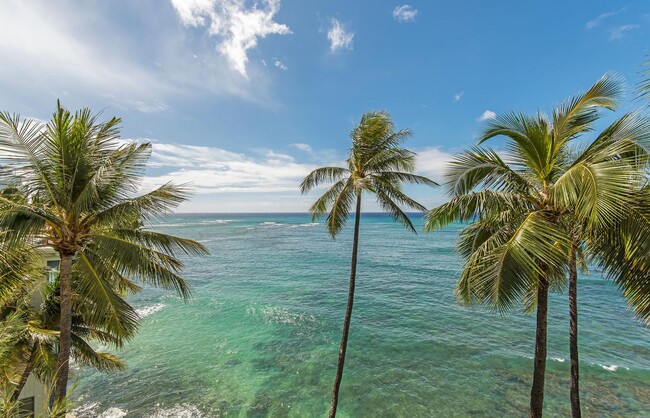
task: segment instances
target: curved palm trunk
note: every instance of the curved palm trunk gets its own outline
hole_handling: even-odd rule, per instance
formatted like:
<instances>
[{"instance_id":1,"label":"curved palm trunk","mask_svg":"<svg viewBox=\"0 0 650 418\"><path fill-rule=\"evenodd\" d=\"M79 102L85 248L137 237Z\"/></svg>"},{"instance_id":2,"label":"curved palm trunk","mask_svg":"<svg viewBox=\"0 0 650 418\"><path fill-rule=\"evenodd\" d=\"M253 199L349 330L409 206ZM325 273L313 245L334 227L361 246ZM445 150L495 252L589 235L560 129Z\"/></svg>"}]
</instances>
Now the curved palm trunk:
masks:
<instances>
[{"instance_id":1,"label":"curved palm trunk","mask_svg":"<svg viewBox=\"0 0 650 418\"><path fill-rule=\"evenodd\" d=\"M337 371L333 388L331 406L329 416L331 418L335 418L337 409L339 390L343 373L347 345L352 312L353 307L356 273L359 235L360 214L361 204L361 196L360 192L357 196L354 232L349 289L347 304L342 337L339 352Z\"/></svg>"},{"instance_id":2,"label":"curved palm trunk","mask_svg":"<svg viewBox=\"0 0 650 418\"><path fill-rule=\"evenodd\" d=\"M547 352L547 325L548 291L548 282L546 277L542 276L538 285L537 306L536 343L535 347L534 366L533 383L531 392L530 409L530 418L541 418L543 412L544 390L545 372Z\"/></svg>"},{"instance_id":3,"label":"curved palm trunk","mask_svg":"<svg viewBox=\"0 0 650 418\"><path fill-rule=\"evenodd\" d=\"M26 383L28 379L31 372L31 357L30 360L26 365L24 370L21 376L21 378L13 393L11 397L11 401L13 402L18 401L20 394Z\"/></svg>"},{"instance_id":4,"label":"curved palm trunk","mask_svg":"<svg viewBox=\"0 0 650 418\"><path fill-rule=\"evenodd\" d=\"M570 372L571 376L570 389L570 395L572 418L581 418L579 387L579 364L578 341L578 318L577 295L577 262L576 257L579 243L575 241L571 249L569 264L569 300L570 322L569 328L570 350Z\"/></svg>"},{"instance_id":5,"label":"curved palm trunk","mask_svg":"<svg viewBox=\"0 0 650 418\"><path fill-rule=\"evenodd\" d=\"M62 254L60 266L60 346L57 364L56 377L56 382L54 394L55 401L61 401L66 397L69 371L69 363L71 348L71 314L72 306L71 277L72 256L68 254Z\"/></svg>"}]
</instances>

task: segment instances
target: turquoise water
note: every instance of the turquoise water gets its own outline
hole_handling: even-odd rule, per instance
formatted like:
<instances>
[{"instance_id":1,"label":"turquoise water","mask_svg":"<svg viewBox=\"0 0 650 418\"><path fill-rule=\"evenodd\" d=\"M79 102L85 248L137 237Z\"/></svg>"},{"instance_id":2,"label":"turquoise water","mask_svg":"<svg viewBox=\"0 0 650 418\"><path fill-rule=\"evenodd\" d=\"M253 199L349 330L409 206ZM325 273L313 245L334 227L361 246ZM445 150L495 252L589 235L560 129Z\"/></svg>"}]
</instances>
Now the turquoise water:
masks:
<instances>
[{"instance_id":1,"label":"turquoise water","mask_svg":"<svg viewBox=\"0 0 650 418\"><path fill-rule=\"evenodd\" d=\"M347 293L352 229L350 224L336 241L330 239L323 223L311 223L308 215L211 215L176 215L156 226L158 230L198 240L210 249L210 257L187 259L186 277L193 288L193 300L186 304L167 292L150 288L130 299L143 317L139 335L118 353L130 366L123 373L107 374L81 370L75 392L80 416L129 417L312 417L325 416L329 405ZM518 312L503 318L480 308L458 307L452 294L461 264L453 249L460 225L434 234L411 234L382 215L365 215L362 220L357 289L339 410L341 417L404 417L525 416L528 403L534 346L534 318ZM634 319L618 290L593 271L579 282L582 403L585 416L650 416L650 331ZM569 410L567 294L552 295L549 310L549 354L545 408L548 416L568 416Z\"/></svg>"}]
</instances>

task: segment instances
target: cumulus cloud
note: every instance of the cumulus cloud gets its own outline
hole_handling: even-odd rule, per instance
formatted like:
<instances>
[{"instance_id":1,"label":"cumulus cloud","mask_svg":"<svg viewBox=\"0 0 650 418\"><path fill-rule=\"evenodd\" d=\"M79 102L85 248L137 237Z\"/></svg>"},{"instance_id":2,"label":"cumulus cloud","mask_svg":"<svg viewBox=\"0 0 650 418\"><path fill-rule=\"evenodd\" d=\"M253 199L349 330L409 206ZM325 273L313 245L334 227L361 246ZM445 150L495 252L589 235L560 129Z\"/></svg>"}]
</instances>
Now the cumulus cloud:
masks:
<instances>
[{"instance_id":1,"label":"cumulus cloud","mask_svg":"<svg viewBox=\"0 0 650 418\"><path fill-rule=\"evenodd\" d=\"M289 70L288 69L288 67L282 62L279 59L275 58L274 59L274 66L278 68L283 71Z\"/></svg>"},{"instance_id":2,"label":"cumulus cloud","mask_svg":"<svg viewBox=\"0 0 650 418\"><path fill-rule=\"evenodd\" d=\"M247 76L248 51L257 46L258 40L274 34L285 35L292 33L287 25L275 22L274 18L280 7L280 0L262 0L265 7L260 8L257 2L250 7L247 7L244 0L171 0L174 7L183 23L188 26L197 27L207 27L209 35L217 38L217 49L228 61L231 67L245 77Z\"/></svg>"},{"instance_id":3,"label":"cumulus cloud","mask_svg":"<svg viewBox=\"0 0 650 418\"><path fill-rule=\"evenodd\" d=\"M610 35L609 40L612 41L622 40L628 32L640 29L640 25L636 24L627 24L621 26L610 29Z\"/></svg>"},{"instance_id":4,"label":"cumulus cloud","mask_svg":"<svg viewBox=\"0 0 650 418\"><path fill-rule=\"evenodd\" d=\"M331 26L327 33L327 36L330 42L330 51L335 52L341 49L352 49L354 36L354 32L349 32L344 26L338 19L333 18L331 21Z\"/></svg>"},{"instance_id":5,"label":"cumulus cloud","mask_svg":"<svg viewBox=\"0 0 650 418\"><path fill-rule=\"evenodd\" d=\"M414 9L411 5L406 4L402 5L396 7L393 11L393 16L397 21L401 23L408 22L414 22L419 10Z\"/></svg>"},{"instance_id":6,"label":"cumulus cloud","mask_svg":"<svg viewBox=\"0 0 650 418\"><path fill-rule=\"evenodd\" d=\"M494 112L490 110L485 110L477 119L477 121L483 121L492 119L496 118L497 114Z\"/></svg>"},{"instance_id":7,"label":"cumulus cloud","mask_svg":"<svg viewBox=\"0 0 650 418\"><path fill-rule=\"evenodd\" d=\"M419 174L427 176L433 180L439 182L439 183L443 181L443 176L449 162L453 156L449 153L435 147L431 147L418 151L417 154L416 167Z\"/></svg>"},{"instance_id":8,"label":"cumulus cloud","mask_svg":"<svg viewBox=\"0 0 650 418\"><path fill-rule=\"evenodd\" d=\"M625 11L626 9L627 8L623 8L615 11L606 12L601 14L595 18L589 21L585 24L586 29L592 29L598 26L605 20L610 17L614 16Z\"/></svg>"}]
</instances>

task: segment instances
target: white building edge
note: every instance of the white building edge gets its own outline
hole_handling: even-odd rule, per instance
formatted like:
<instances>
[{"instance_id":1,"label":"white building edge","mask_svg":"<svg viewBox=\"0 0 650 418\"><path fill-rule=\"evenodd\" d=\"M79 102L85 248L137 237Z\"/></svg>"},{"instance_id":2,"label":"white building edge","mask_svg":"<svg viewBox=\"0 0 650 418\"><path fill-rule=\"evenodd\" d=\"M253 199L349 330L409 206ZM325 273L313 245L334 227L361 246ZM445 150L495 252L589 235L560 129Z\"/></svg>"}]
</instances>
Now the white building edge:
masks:
<instances>
[{"instance_id":1,"label":"white building edge","mask_svg":"<svg viewBox=\"0 0 650 418\"><path fill-rule=\"evenodd\" d=\"M31 373L19 396L19 417L23 418L42 417L47 417L50 399L48 395L52 392L50 389L50 382L42 382ZM44 280L53 280L58 273L58 268L60 260L58 253L48 246L40 249L43 266L48 269L48 277L44 277ZM41 301L40 297L37 293L32 300L33 305L40 305Z\"/></svg>"}]
</instances>

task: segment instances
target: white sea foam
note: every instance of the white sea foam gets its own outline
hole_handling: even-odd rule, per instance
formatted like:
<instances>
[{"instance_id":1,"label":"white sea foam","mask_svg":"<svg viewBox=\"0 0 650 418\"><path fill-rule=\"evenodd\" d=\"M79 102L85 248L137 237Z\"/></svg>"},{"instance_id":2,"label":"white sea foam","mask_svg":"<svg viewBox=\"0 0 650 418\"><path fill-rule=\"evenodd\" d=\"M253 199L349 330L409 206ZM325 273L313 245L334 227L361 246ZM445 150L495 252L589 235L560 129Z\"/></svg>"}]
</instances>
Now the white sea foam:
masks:
<instances>
[{"instance_id":1,"label":"white sea foam","mask_svg":"<svg viewBox=\"0 0 650 418\"><path fill-rule=\"evenodd\" d=\"M282 225L276 222L263 222L258 225L264 225L268 226L275 225Z\"/></svg>"},{"instance_id":2,"label":"white sea foam","mask_svg":"<svg viewBox=\"0 0 650 418\"><path fill-rule=\"evenodd\" d=\"M196 406L188 404L178 404L170 408L159 408L152 414L147 416L149 418L200 418L204 416L203 414Z\"/></svg>"},{"instance_id":3,"label":"white sea foam","mask_svg":"<svg viewBox=\"0 0 650 418\"><path fill-rule=\"evenodd\" d=\"M631 370L627 367L623 367L618 365L613 364L608 366L606 365L599 364L603 369L614 372L620 368L622 367L622 368L626 370Z\"/></svg>"},{"instance_id":4,"label":"white sea foam","mask_svg":"<svg viewBox=\"0 0 650 418\"><path fill-rule=\"evenodd\" d=\"M565 359L563 358L556 357L552 357L551 360L561 362L561 363L565 362Z\"/></svg>"},{"instance_id":5,"label":"white sea foam","mask_svg":"<svg viewBox=\"0 0 650 418\"><path fill-rule=\"evenodd\" d=\"M151 315L163 309L166 305L161 303L160 303L153 305L140 308L139 308L135 310L138 316L141 318Z\"/></svg>"},{"instance_id":6,"label":"white sea foam","mask_svg":"<svg viewBox=\"0 0 650 418\"><path fill-rule=\"evenodd\" d=\"M121 410L120 408L112 407L98 415L98 418L121 418L126 416L127 415L127 411Z\"/></svg>"},{"instance_id":7,"label":"white sea foam","mask_svg":"<svg viewBox=\"0 0 650 418\"><path fill-rule=\"evenodd\" d=\"M72 416L77 418L96 417L97 415L97 410L99 406L99 402L93 402L87 404L81 405L75 408L71 412Z\"/></svg>"},{"instance_id":8,"label":"white sea foam","mask_svg":"<svg viewBox=\"0 0 650 418\"><path fill-rule=\"evenodd\" d=\"M216 220L205 220L200 222L203 224L225 224L233 222L235 222L235 220L229 219L218 219Z\"/></svg>"},{"instance_id":9,"label":"white sea foam","mask_svg":"<svg viewBox=\"0 0 650 418\"><path fill-rule=\"evenodd\" d=\"M317 222L314 222L310 223L306 223L294 225L290 226L293 228L302 227L312 227L320 225L321 224Z\"/></svg>"},{"instance_id":10,"label":"white sea foam","mask_svg":"<svg viewBox=\"0 0 650 418\"><path fill-rule=\"evenodd\" d=\"M247 314L257 317L260 316L264 321L268 323L285 324L296 325L307 322L313 323L317 321L314 315L292 312L289 309L280 307L261 307L249 306L247 309Z\"/></svg>"}]
</instances>

